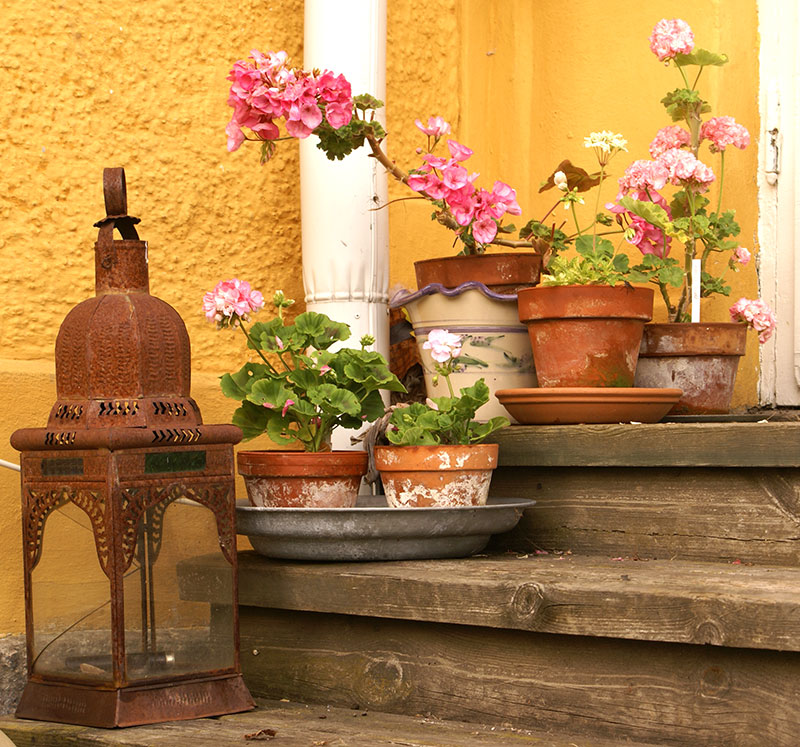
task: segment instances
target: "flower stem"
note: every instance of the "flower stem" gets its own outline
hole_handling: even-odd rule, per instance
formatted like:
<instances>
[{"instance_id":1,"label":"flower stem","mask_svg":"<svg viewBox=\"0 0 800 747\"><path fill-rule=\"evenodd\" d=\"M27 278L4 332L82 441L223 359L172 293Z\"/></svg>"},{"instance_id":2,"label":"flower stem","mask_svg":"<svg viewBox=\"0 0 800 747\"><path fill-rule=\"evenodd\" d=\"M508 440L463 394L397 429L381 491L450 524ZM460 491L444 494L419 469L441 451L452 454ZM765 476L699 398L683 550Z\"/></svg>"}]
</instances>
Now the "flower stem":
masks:
<instances>
[{"instance_id":1,"label":"flower stem","mask_svg":"<svg viewBox=\"0 0 800 747\"><path fill-rule=\"evenodd\" d=\"M719 216L721 208L723 190L724 178L725 155L725 151L723 149L721 152L720 170L719 185L718 194L717 211L716 209L717 216Z\"/></svg>"},{"instance_id":2,"label":"flower stem","mask_svg":"<svg viewBox=\"0 0 800 747\"><path fill-rule=\"evenodd\" d=\"M599 210L600 198L604 176L605 164L601 163L600 166L600 180L598 184L596 201L594 214L593 227L593 250L596 245L597 231L597 215Z\"/></svg>"},{"instance_id":3,"label":"flower stem","mask_svg":"<svg viewBox=\"0 0 800 747\"><path fill-rule=\"evenodd\" d=\"M570 207L573 218L576 226L577 236L582 236L582 230L581 230L578 222L577 213L575 209L575 203L570 201Z\"/></svg>"},{"instance_id":4,"label":"flower stem","mask_svg":"<svg viewBox=\"0 0 800 747\"><path fill-rule=\"evenodd\" d=\"M246 329L243 323L240 318L240 323L239 325L246 337L248 342L252 343L253 347L266 365L273 374L277 374L277 371L271 363L267 359L263 354L260 348L256 344Z\"/></svg>"}]
</instances>

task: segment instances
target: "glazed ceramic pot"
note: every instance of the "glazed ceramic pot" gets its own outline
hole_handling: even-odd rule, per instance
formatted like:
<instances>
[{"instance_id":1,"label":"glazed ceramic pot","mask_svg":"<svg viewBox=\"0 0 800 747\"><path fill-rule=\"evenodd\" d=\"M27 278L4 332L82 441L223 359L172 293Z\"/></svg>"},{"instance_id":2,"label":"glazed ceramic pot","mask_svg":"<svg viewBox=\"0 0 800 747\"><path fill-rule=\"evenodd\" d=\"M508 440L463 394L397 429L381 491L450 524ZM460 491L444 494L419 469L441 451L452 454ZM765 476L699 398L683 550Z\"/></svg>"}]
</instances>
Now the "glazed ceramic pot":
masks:
<instances>
[{"instance_id":1,"label":"glazed ceramic pot","mask_svg":"<svg viewBox=\"0 0 800 747\"><path fill-rule=\"evenodd\" d=\"M302 451L240 451L237 455L238 472L243 476L250 505L264 507L318 507L322 508L351 507L355 505L362 477L367 471L368 455L363 451L306 452Z\"/></svg>"},{"instance_id":2,"label":"glazed ceramic pot","mask_svg":"<svg viewBox=\"0 0 800 747\"><path fill-rule=\"evenodd\" d=\"M739 361L745 352L747 327L737 322L716 323L669 323L645 325L635 383L639 387L676 387L683 390L683 395L669 413L676 415L707 414L723 414L729 412Z\"/></svg>"},{"instance_id":3,"label":"glazed ceramic pot","mask_svg":"<svg viewBox=\"0 0 800 747\"><path fill-rule=\"evenodd\" d=\"M497 465L499 446L495 444L476 444L472 445L398 446L375 446L374 455L376 467L380 472L388 504L393 507L432 507L478 506L486 504L492 472Z\"/></svg>"},{"instance_id":4,"label":"glazed ceramic pot","mask_svg":"<svg viewBox=\"0 0 800 747\"><path fill-rule=\"evenodd\" d=\"M628 286L575 285L539 287L523 289L518 294L519 318L527 325L539 387L632 387L644 326L652 317L653 289Z\"/></svg>"},{"instance_id":5,"label":"glazed ceramic pot","mask_svg":"<svg viewBox=\"0 0 800 747\"><path fill-rule=\"evenodd\" d=\"M534 252L503 252L475 255L451 256L418 261L414 265L418 289L437 283L447 288L454 288L471 281L479 281L496 292L510 292L518 288L536 285L539 281L542 263L542 256Z\"/></svg>"},{"instance_id":6,"label":"glazed ceramic pot","mask_svg":"<svg viewBox=\"0 0 800 747\"><path fill-rule=\"evenodd\" d=\"M430 285L417 292L401 292L393 297L390 304L393 308L404 307L411 321L423 370L427 397L449 396L446 381L433 382L436 373L430 351L423 347L431 330L441 328L462 336L462 351L451 380L456 395L462 387L470 386L483 377L492 395L498 389L537 386L528 336L525 326L517 318L517 294L498 294L481 283L471 281L451 290L440 285ZM504 408L490 395L490 400L477 411L476 420L484 420L506 415Z\"/></svg>"}]
</instances>

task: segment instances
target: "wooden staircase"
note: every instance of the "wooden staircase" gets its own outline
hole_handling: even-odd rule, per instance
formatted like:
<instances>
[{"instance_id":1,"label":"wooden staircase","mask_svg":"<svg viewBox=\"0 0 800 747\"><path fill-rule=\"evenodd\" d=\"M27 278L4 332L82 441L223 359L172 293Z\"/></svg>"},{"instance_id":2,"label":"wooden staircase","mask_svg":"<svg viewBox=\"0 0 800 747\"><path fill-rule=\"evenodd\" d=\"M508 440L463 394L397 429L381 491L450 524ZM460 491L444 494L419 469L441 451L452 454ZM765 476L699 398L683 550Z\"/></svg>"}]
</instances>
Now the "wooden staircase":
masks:
<instances>
[{"instance_id":1,"label":"wooden staircase","mask_svg":"<svg viewBox=\"0 0 800 747\"><path fill-rule=\"evenodd\" d=\"M465 559L366 563L321 563L273 561L245 551L240 557L241 654L246 682L255 697L309 704L308 718L320 708L351 709L340 713L393 714L395 734L372 732L366 743L358 726L329 737L329 744L471 745L495 744L612 745L798 745L800 735L800 423L677 423L652 425L514 427L498 434L501 462L491 487L495 495L529 497L537 501L513 532L495 538L484 555ZM192 593L215 605L215 563L203 560L194 569L204 580ZM461 723L462 731L420 734L415 728L430 719ZM119 744L187 744L154 740ZM118 742L64 741L76 745ZM59 744L63 742L26 741L19 744Z\"/></svg>"},{"instance_id":2,"label":"wooden staircase","mask_svg":"<svg viewBox=\"0 0 800 747\"><path fill-rule=\"evenodd\" d=\"M570 735L580 745L602 740L688 745L798 745L800 736L800 423L746 423L514 427L498 434L502 461L493 481L493 494L536 499L514 532L494 539L486 556L459 560L332 564L280 562L245 553L241 557L242 653L246 680L257 696L370 708Z\"/></svg>"}]
</instances>

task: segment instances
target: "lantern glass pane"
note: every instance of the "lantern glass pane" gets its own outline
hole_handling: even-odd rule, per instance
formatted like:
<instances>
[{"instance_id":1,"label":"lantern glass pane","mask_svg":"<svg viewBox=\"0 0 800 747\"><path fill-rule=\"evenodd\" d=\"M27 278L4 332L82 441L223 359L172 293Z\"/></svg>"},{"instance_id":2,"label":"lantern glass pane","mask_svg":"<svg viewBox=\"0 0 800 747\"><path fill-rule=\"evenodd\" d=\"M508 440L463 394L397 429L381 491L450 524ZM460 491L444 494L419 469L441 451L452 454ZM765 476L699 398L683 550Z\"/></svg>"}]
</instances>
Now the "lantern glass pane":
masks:
<instances>
[{"instance_id":1,"label":"lantern glass pane","mask_svg":"<svg viewBox=\"0 0 800 747\"><path fill-rule=\"evenodd\" d=\"M101 567L91 522L86 512L70 501L53 510L47 517L41 535L41 555L31 574L31 590L33 633L33 670L34 674L92 681L108 681L112 680L110 582Z\"/></svg>"},{"instance_id":2,"label":"lantern glass pane","mask_svg":"<svg viewBox=\"0 0 800 747\"><path fill-rule=\"evenodd\" d=\"M185 495L177 499L155 505L143 514L137 525L137 539L132 568L124 577L125 645L128 681L138 681L234 668L233 603L233 572L220 547L217 524L213 511ZM211 561L219 570L213 595L210 600L207 578L181 572L181 568L196 561Z\"/></svg>"}]
</instances>

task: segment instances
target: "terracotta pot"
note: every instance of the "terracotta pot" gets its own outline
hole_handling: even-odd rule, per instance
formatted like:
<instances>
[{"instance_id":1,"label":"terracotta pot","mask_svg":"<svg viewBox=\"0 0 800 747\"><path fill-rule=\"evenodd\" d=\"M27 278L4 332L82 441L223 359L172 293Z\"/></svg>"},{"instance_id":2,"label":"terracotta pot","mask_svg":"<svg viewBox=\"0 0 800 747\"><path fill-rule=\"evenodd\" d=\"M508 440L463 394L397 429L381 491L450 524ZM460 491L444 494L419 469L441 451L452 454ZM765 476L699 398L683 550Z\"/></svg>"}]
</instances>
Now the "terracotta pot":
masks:
<instances>
[{"instance_id":1,"label":"terracotta pot","mask_svg":"<svg viewBox=\"0 0 800 747\"><path fill-rule=\"evenodd\" d=\"M496 397L520 423L541 425L560 424L596 424L634 422L643 423L655 423L662 419L678 400L682 393L681 389L600 387L580 388L559 387L555 388L539 388L498 391Z\"/></svg>"},{"instance_id":2,"label":"terracotta pot","mask_svg":"<svg viewBox=\"0 0 800 747\"><path fill-rule=\"evenodd\" d=\"M519 318L527 325L538 379L540 387L632 387L644 325L652 317L653 289L627 286L614 286L585 285L581 286L557 286L522 289L518 294Z\"/></svg>"},{"instance_id":3,"label":"terracotta pot","mask_svg":"<svg viewBox=\"0 0 800 747\"><path fill-rule=\"evenodd\" d=\"M683 396L670 411L672 415L728 413L740 358L745 352L747 327L737 322L717 323L664 323L645 325L635 383L641 387L676 387L683 390Z\"/></svg>"},{"instance_id":4,"label":"terracotta pot","mask_svg":"<svg viewBox=\"0 0 800 747\"><path fill-rule=\"evenodd\" d=\"M399 446L375 446L374 453L376 467L380 472L388 504L393 507L417 507L436 506L441 507L486 505L492 470L496 467L499 448L497 444L476 444L472 445Z\"/></svg>"},{"instance_id":5,"label":"terracotta pot","mask_svg":"<svg viewBox=\"0 0 800 747\"><path fill-rule=\"evenodd\" d=\"M456 394L460 388L474 384L477 379L484 378L491 394L498 389L536 386L536 379L527 331L518 318L516 294L498 294L481 283L472 281L454 289L447 289L440 285L428 286L414 293L401 293L392 298L391 307L405 307L412 324L424 375L427 397L449 396L447 384L441 377L434 384L435 368L429 351L423 347L431 330L441 328L462 336L462 352L456 369L450 378ZM490 395L490 400L477 411L476 418L481 421L505 415L505 409Z\"/></svg>"},{"instance_id":6,"label":"terracotta pot","mask_svg":"<svg viewBox=\"0 0 800 747\"><path fill-rule=\"evenodd\" d=\"M351 507L355 505L361 480L367 469L368 455L363 451L304 452L300 451L240 451L237 455L238 472L243 476L251 505L265 507L318 507L322 508Z\"/></svg>"},{"instance_id":7,"label":"terracotta pot","mask_svg":"<svg viewBox=\"0 0 800 747\"><path fill-rule=\"evenodd\" d=\"M541 255L534 252L505 252L477 255L453 256L418 261L414 263L418 289L434 283L438 283L448 288L454 288L468 281L479 281L497 292L506 292L535 285L539 282L542 260Z\"/></svg>"}]
</instances>

